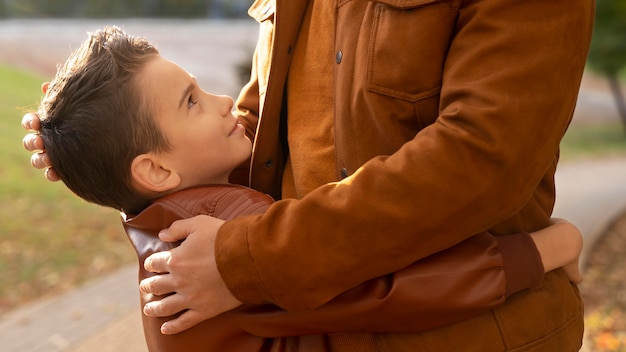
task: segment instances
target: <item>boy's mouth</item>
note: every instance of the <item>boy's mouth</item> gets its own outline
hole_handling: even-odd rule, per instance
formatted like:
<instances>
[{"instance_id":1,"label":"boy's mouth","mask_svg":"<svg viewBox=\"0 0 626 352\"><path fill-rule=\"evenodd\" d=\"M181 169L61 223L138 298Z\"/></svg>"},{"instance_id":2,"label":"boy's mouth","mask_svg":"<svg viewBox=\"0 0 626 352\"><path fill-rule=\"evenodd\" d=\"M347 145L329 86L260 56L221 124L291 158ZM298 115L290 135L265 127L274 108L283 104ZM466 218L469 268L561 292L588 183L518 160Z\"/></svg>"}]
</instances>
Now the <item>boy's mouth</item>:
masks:
<instances>
[{"instance_id":1,"label":"boy's mouth","mask_svg":"<svg viewBox=\"0 0 626 352\"><path fill-rule=\"evenodd\" d=\"M241 123L237 122L233 127L234 128L230 131L229 136L233 135L234 134L241 129L243 129L243 125Z\"/></svg>"}]
</instances>

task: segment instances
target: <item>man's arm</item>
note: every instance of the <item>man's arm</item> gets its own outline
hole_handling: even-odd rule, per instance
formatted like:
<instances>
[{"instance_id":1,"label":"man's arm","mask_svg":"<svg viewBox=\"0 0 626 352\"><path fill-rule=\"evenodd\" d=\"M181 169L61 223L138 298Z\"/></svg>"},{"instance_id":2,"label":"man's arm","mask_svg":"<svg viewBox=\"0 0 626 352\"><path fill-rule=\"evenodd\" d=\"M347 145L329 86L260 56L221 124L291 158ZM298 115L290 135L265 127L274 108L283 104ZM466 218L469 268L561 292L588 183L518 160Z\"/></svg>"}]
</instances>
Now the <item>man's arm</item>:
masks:
<instances>
[{"instance_id":1,"label":"man's arm","mask_svg":"<svg viewBox=\"0 0 626 352\"><path fill-rule=\"evenodd\" d=\"M445 65L441 93L439 118L391 155L372 158L351 176L338 183L323 185L299 200L285 199L274 204L262 218L254 221L236 219L225 223L218 232L217 264L227 285L239 300L249 303L271 301L288 310L312 309L365 280L386 274L462 241L471 235L506 222L506 228L533 230L547 225L552 201L550 178L555 168L559 141L571 119L584 66L593 20L593 2L585 0L548 2L532 0L513 4L485 1L462 2ZM529 203L536 204L531 213L517 214ZM541 26L536 21L537 13L542 15Z\"/></svg>"}]
</instances>

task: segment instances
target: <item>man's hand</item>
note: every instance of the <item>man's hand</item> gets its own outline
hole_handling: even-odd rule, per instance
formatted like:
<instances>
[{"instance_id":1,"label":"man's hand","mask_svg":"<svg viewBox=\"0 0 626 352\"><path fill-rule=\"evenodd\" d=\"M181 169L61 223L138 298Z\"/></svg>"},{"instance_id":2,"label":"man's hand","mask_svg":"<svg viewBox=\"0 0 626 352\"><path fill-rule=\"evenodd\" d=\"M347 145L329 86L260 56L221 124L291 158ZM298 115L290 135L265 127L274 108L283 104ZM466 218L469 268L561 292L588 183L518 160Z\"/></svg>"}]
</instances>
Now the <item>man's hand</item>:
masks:
<instances>
[{"instance_id":1,"label":"man's hand","mask_svg":"<svg viewBox=\"0 0 626 352\"><path fill-rule=\"evenodd\" d=\"M23 145L25 149L34 153L31 157L31 164L38 169L45 169L45 175L48 180L53 181L58 181L61 179L52 167L49 159L44 149L44 142L40 135L36 133L28 133L23 139ZM36 113L28 113L23 116L21 123L23 128L29 131L33 131L37 132L40 130L41 124L39 117ZM45 94L48 88L50 82L44 82L41 87L42 92Z\"/></svg>"},{"instance_id":2,"label":"man's hand","mask_svg":"<svg viewBox=\"0 0 626 352\"><path fill-rule=\"evenodd\" d=\"M242 304L230 292L223 281L217 268L214 251L217 231L225 221L204 215L174 222L169 229L163 230L159 235L161 240L168 242L184 241L180 246L169 251L155 253L147 258L144 263L145 269L151 272L163 274L144 279L140 284L140 291L157 295L162 295L175 292L161 300L148 303L144 306L144 314L153 317L166 317L187 309L181 316L162 325L161 330L162 334L175 334L190 328L203 321L235 308Z\"/></svg>"}]
</instances>

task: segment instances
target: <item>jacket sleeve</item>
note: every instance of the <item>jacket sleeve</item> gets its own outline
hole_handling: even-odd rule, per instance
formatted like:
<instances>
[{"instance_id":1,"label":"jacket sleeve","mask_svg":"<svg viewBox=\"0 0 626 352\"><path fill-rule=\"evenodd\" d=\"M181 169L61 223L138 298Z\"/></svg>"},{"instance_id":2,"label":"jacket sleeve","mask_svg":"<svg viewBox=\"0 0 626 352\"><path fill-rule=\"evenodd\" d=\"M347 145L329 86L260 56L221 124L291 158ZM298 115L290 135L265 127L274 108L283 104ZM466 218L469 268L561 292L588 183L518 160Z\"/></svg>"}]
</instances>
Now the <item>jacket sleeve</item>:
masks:
<instances>
[{"instance_id":1,"label":"jacket sleeve","mask_svg":"<svg viewBox=\"0 0 626 352\"><path fill-rule=\"evenodd\" d=\"M370 280L340 295L324 305L313 310L295 311L288 312L271 305L248 306L237 311L233 317L241 328L253 335L267 337L278 337L345 332L406 332L418 332L451 324L468 319L483 313L499 304L522 286L506 286L506 275L514 275L528 287L538 285L544 271L536 272L541 264L540 258L534 258L536 266L506 269L508 264L503 263L501 255L515 248L535 247L529 235L524 233L497 237L484 233L472 237L456 246L421 260L393 274Z\"/></svg>"},{"instance_id":2,"label":"jacket sleeve","mask_svg":"<svg viewBox=\"0 0 626 352\"><path fill-rule=\"evenodd\" d=\"M206 321L177 335L162 335L159 327L170 318L153 318L142 315L145 336L149 351L169 351L244 350L248 351L265 350L270 346L279 350L294 343L287 337L298 337L297 346L318 346L317 350L323 350L325 336L299 337L306 335L345 332L416 332L460 321L479 314L500 303L509 295L523 287L506 285L506 276L518 277L516 281L534 285L527 279L542 275L529 274L534 268L519 267L515 261L503 261L503 257L516 258L508 253L514 248L534 247L534 242L527 233L496 237L483 232L452 248L424 259L393 274L371 280L344 293L315 310L287 312L273 305L248 305ZM209 214L225 219L262 212L272 200L268 196L245 188L226 185L216 185L185 190L160 199L136 217L123 216L124 227L138 257L140 279L153 275L145 270L141 264L147 256L155 252L172 248L176 245L158 240L158 231L177 219L199 214ZM141 306L159 297L140 293ZM537 267L542 267L540 258L536 258Z\"/></svg>"},{"instance_id":3,"label":"jacket sleeve","mask_svg":"<svg viewBox=\"0 0 626 352\"><path fill-rule=\"evenodd\" d=\"M252 303L272 302L288 310L300 310L318 307L344 291L370 279L391 273L515 216L529 202L545 176L554 170L559 142L572 116L588 48L593 20L593 2L586 0L548 2L535 0L515 3L468 1L462 3L445 65L438 120L390 156L373 158L346 180L320 187L300 200L276 201L264 215L252 220L226 222L218 234L216 253L218 266L228 287L239 300ZM534 226L547 226L549 214L534 215Z\"/></svg>"},{"instance_id":4,"label":"jacket sleeve","mask_svg":"<svg viewBox=\"0 0 626 352\"><path fill-rule=\"evenodd\" d=\"M273 305L247 305L205 321L177 335L164 335L160 333L160 325L171 318L151 318L142 314L146 342L151 352L188 351L219 351L226 350L249 351L292 351L291 346L307 347L317 351L326 351L324 334L346 332L409 333L422 331L458 322L480 314L505 300L505 296L521 287L507 287L505 277L508 264L502 262L502 254L511 249L535 245L526 233L496 237L484 233L472 237L458 245L422 260L393 274L371 280L342 294L326 304L314 310L287 312ZM519 268L521 274L528 268Z\"/></svg>"},{"instance_id":5,"label":"jacket sleeve","mask_svg":"<svg viewBox=\"0 0 626 352\"><path fill-rule=\"evenodd\" d=\"M330 302L314 310L288 312L271 305L260 307L249 306L237 312L233 317L241 328L253 335L267 337L299 336L309 334L321 334L337 332L416 332L461 321L485 311L501 303L509 296L524 289L531 288L539 284L543 276L543 265L532 240L527 233L496 237L483 232L454 247L414 263L398 272L371 280L338 296ZM237 104L248 134L253 137L258 117L258 85L253 79L242 91ZM247 183L248 169L242 166L239 176L234 177L240 183Z\"/></svg>"}]
</instances>

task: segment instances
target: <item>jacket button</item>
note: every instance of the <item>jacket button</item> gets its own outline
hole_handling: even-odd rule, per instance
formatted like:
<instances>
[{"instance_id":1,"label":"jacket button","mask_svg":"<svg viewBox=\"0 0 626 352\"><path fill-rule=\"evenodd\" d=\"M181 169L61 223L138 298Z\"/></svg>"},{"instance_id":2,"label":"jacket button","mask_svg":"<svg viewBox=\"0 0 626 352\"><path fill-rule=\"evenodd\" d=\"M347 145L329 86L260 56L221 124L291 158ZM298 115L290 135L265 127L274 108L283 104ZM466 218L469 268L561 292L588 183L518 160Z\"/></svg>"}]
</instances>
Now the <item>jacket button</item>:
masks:
<instances>
[{"instance_id":1,"label":"jacket button","mask_svg":"<svg viewBox=\"0 0 626 352\"><path fill-rule=\"evenodd\" d=\"M272 167L273 163L272 160L267 160L264 162L264 166L267 168L268 168Z\"/></svg>"},{"instance_id":2,"label":"jacket button","mask_svg":"<svg viewBox=\"0 0 626 352\"><path fill-rule=\"evenodd\" d=\"M346 168L342 168L340 172L342 180L343 179L345 178L348 177L348 172Z\"/></svg>"},{"instance_id":3,"label":"jacket button","mask_svg":"<svg viewBox=\"0 0 626 352\"><path fill-rule=\"evenodd\" d=\"M336 55L336 63L339 64L343 61L342 60L343 54L341 50L339 50Z\"/></svg>"}]
</instances>

